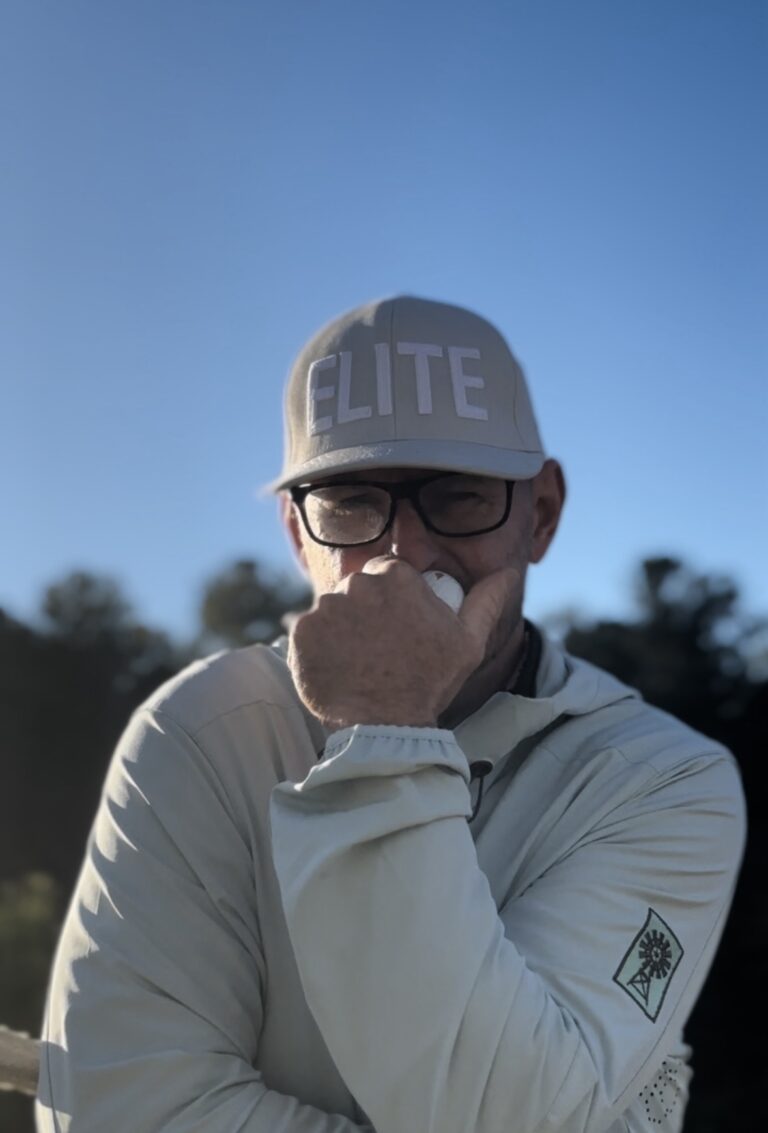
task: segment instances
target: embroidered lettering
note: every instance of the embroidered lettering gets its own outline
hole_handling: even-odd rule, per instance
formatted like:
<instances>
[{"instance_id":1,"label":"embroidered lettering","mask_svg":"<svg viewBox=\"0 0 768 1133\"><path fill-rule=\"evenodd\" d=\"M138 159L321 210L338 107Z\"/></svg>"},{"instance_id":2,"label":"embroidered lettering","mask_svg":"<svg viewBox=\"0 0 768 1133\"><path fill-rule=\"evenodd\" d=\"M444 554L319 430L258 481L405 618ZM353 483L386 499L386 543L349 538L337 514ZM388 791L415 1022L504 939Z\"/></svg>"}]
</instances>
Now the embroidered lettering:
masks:
<instances>
[{"instance_id":1,"label":"embroidered lettering","mask_svg":"<svg viewBox=\"0 0 768 1133\"><path fill-rule=\"evenodd\" d=\"M342 424L357 420L372 417L372 406L360 406L354 409L350 408L351 378L351 368L352 354L348 351L341 351L340 356L340 369L338 399L338 423Z\"/></svg>"},{"instance_id":2,"label":"embroidered lettering","mask_svg":"<svg viewBox=\"0 0 768 1133\"><path fill-rule=\"evenodd\" d=\"M391 415L393 411L392 394L391 361L389 343L375 343L376 372L377 384L377 407L379 416Z\"/></svg>"},{"instance_id":3,"label":"embroidered lettering","mask_svg":"<svg viewBox=\"0 0 768 1133\"><path fill-rule=\"evenodd\" d=\"M336 425L344 425L375 416L382 417L392 415L398 390L393 382L392 361L389 342L374 343L374 374L370 372L370 360L351 351L342 351L313 361L309 366L306 407L308 433L312 436L328 431ZM464 370L465 360L480 361L481 355L477 348L450 345L445 347L436 344L398 341L396 345L397 354L414 359L416 406L419 415L430 415L434 412L430 360L447 358L456 417L488 422L488 409L468 400L468 392L485 390L485 379L479 374L467 374ZM364 387L369 401L374 402L372 380L375 379L375 404L353 405L354 387ZM324 371L335 369L338 364L338 381L322 384ZM335 401L335 412L322 413L319 402ZM412 412L410 394L404 412ZM408 380L410 374L401 372L400 381ZM360 381L360 368L364 379Z\"/></svg>"},{"instance_id":4,"label":"embroidered lettering","mask_svg":"<svg viewBox=\"0 0 768 1133\"><path fill-rule=\"evenodd\" d=\"M466 389L485 389L485 383L483 377L464 374L462 362L465 358L479 360L480 354L479 349L448 346L448 355L456 412L459 417L469 418L479 420L488 420L488 414L487 409L468 403L466 397Z\"/></svg>"},{"instance_id":5,"label":"embroidered lettering","mask_svg":"<svg viewBox=\"0 0 768 1133\"><path fill-rule=\"evenodd\" d=\"M423 415L432 414L432 402L429 363L429 357L442 358L443 354L442 347L434 344L407 342L397 342L398 355L413 355L416 376L417 404L419 414Z\"/></svg>"},{"instance_id":6,"label":"embroidered lettering","mask_svg":"<svg viewBox=\"0 0 768 1133\"><path fill-rule=\"evenodd\" d=\"M317 413L317 402L333 399L336 393L336 386L319 386L319 376L322 371L333 368L336 363L336 355L334 354L312 362L309 369L307 393L307 418L309 425L309 435L315 435L328 430L333 426L333 416L320 417Z\"/></svg>"}]
</instances>

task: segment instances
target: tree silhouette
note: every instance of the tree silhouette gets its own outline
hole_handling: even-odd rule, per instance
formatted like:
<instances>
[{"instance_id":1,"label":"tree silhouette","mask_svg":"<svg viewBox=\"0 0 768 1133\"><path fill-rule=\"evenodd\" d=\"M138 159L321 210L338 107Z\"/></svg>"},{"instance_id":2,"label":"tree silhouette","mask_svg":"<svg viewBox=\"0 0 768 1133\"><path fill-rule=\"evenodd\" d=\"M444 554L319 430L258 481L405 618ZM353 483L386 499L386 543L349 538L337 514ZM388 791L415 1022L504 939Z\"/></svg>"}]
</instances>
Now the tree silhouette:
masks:
<instances>
[{"instance_id":1,"label":"tree silhouette","mask_svg":"<svg viewBox=\"0 0 768 1133\"><path fill-rule=\"evenodd\" d=\"M25 626L4 614L0 619L0 740L7 757L6 789L0 798L0 877L15 877L32 870L50 873L68 890L77 872L109 755L133 708L187 661L167 636L138 622L115 581L78 571L50 586L43 597L39 629Z\"/></svg>"},{"instance_id":2,"label":"tree silhouette","mask_svg":"<svg viewBox=\"0 0 768 1133\"><path fill-rule=\"evenodd\" d=\"M122 595L116 582L109 578L100 577L83 571L74 571L59 582L49 586L45 592L42 604L43 619L49 624L52 633L71 642L89 646L103 640L117 640L130 625L132 611L129 603Z\"/></svg>"},{"instance_id":3,"label":"tree silhouette","mask_svg":"<svg viewBox=\"0 0 768 1133\"><path fill-rule=\"evenodd\" d=\"M311 592L308 586L290 579L284 575L270 573L252 559L238 561L209 581L204 592L201 614L204 632L203 641L210 646L222 644L235 648L273 640L286 631L283 620L287 613L308 607L311 599Z\"/></svg>"},{"instance_id":4,"label":"tree silhouette","mask_svg":"<svg viewBox=\"0 0 768 1133\"><path fill-rule=\"evenodd\" d=\"M632 622L602 621L591 624L571 624L564 638L568 650L607 670L642 692L647 700L686 721L709 735L725 739L730 736L729 722L743 712L754 687L748 675L752 644L766 624L764 620L749 618L740 612L738 589L730 579L715 575L699 575L675 558L646 559L639 570L636 593L641 617Z\"/></svg>"}]
</instances>

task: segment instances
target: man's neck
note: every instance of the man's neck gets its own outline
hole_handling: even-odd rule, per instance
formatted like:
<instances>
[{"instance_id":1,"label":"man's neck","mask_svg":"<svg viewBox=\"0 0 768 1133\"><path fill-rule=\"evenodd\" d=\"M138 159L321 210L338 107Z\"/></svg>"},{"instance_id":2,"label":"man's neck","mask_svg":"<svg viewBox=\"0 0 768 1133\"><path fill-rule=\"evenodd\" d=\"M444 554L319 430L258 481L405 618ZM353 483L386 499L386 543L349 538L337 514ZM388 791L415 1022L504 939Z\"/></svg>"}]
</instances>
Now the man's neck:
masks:
<instances>
[{"instance_id":1,"label":"man's neck","mask_svg":"<svg viewBox=\"0 0 768 1133\"><path fill-rule=\"evenodd\" d=\"M467 681L455 699L439 719L439 727L452 729L475 712L496 692L511 690L524 665L528 638L525 623L521 618L505 647L480 667Z\"/></svg>"}]
</instances>

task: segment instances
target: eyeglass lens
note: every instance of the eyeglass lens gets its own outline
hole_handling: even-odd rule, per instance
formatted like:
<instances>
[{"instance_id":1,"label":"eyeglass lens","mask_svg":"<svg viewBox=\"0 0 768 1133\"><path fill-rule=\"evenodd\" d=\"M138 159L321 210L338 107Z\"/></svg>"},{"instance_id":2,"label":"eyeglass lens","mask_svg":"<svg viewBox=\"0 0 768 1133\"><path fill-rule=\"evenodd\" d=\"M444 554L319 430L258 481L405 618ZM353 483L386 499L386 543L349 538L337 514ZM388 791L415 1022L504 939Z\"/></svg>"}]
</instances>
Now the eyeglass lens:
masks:
<instances>
[{"instance_id":1,"label":"eyeglass lens","mask_svg":"<svg viewBox=\"0 0 768 1133\"><path fill-rule=\"evenodd\" d=\"M305 516L312 535L324 542L340 545L350 545L373 541L382 535L388 524L393 503L392 496L385 488L361 482L318 487L309 492L304 499ZM492 528L503 521L508 502L507 483L502 479L465 475L440 477L421 485L416 494L416 502L422 516L437 533L448 535L468 535Z\"/></svg>"}]
</instances>

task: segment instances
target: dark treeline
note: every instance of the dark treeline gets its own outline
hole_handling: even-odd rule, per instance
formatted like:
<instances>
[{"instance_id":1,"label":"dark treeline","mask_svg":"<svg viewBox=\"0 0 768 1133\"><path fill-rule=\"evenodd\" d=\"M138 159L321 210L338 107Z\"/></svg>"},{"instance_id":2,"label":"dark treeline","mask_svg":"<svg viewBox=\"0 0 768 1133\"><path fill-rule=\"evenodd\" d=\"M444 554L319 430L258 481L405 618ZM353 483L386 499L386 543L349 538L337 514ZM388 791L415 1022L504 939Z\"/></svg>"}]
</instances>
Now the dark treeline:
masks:
<instances>
[{"instance_id":1,"label":"dark treeline","mask_svg":"<svg viewBox=\"0 0 768 1133\"><path fill-rule=\"evenodd\" d=\"M24 624L0 610L0 754L3 770L0 798L0 1022L36 1035L39 1029L46 981L58 929L78 871L110 754L131 713L156 687L198 656L273 639L282 631L282 617L310 600L306 589L247 560L239 562L210 581L201 601L199 634L183 643L141 623L114 581L78 571L48 588L34 624ZM761 1044L749 1038L751 1014L758 1034L767 1011L761 960L768 941L768 919L760 870L766 869L765 796L758 765L768 737L768 683L766 623L741 614L737 587L727 578L697 574L675 559L653 559L638 570L638 616L630 621L583 622L572 616L550 621L571 651L607 669L642 692L645 698L727 745L738 758L748 799L750 838L732 914L717 960L685 1036L694 1048L694 1080L685 1133L721 1133L737 1124L742 1133L768 1129L768 1114L760 1085ZM29 1100L0 1094L0 1129L31 1130Z\"/></svg>"}]
</instances>

